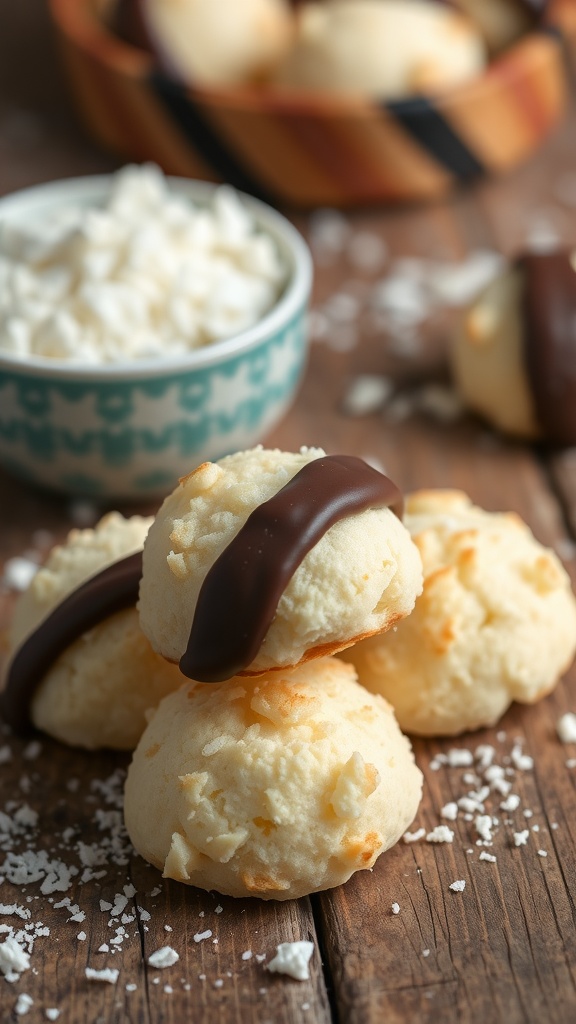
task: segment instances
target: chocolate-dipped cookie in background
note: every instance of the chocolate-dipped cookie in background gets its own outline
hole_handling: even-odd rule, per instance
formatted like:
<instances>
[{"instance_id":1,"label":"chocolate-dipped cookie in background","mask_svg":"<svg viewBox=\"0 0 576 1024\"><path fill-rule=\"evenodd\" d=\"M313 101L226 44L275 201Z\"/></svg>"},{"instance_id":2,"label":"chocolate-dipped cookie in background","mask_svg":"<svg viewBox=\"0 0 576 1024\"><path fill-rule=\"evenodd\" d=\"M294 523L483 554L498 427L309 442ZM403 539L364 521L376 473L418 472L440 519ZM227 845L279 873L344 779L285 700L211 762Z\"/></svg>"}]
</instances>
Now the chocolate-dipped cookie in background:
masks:
<instances>
[{"instance_id":1,"label":"chocolate-dipped cookie in background","mask_svg":"<svg viewBox=\"0 0 576 1024\"><path fill-rule=\"evenodd\" d=\"M468 311L456 334L451 353L452 368L456 386L467 405L505 433L529 439L542 439L566 445L576 444L576 250L562 249L541 254L533 253L521 255L508 270L488 286Z\"/></svg>"}]
</instances>

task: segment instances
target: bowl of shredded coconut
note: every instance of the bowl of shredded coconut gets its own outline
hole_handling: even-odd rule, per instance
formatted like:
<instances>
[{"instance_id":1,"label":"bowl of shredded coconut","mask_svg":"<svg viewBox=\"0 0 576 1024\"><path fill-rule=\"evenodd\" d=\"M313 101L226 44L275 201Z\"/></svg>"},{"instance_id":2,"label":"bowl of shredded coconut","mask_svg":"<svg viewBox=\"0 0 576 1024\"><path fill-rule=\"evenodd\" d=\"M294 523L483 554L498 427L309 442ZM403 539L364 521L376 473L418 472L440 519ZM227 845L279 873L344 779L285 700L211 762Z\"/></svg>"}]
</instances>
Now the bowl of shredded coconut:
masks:
<instances>
[{"instance_id":1,"label":"bowl of shredded coconut","mask_svg":"<svg viewBox=\"0 0 576 1024\"><path fill-rule=\"evenodd\" d=\"M0 199L0 463L20 477L61 492L116 498L146 498L170 491L176 479L198 463L259 442L288 409L303 373L306 351L306 314L312 279L312 263L306 244L293 226L275 210L226 186L166 177L156 166L133 164L112 175L57 181Z\"/></svg>"}]
</instances>

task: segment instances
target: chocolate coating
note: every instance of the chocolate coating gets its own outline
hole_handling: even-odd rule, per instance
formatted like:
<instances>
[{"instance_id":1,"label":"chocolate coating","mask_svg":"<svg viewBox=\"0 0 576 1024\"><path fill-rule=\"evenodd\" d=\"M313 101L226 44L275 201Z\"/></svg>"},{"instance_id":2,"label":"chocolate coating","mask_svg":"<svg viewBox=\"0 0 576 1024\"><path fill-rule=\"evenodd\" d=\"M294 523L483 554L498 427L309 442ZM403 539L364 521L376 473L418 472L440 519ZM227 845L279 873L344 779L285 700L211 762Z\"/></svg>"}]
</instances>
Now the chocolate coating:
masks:
<instances>
[{"instance_id":1,"label":"chocolate coating","mask_svg":"<svg viewBox=\"0 0 576 1024\"><path fill-rule=\"evenodd\" d=\"M82 634L116 612L136 604L142 568L142 552L137 552L106 567L69 594L47 615L30 635L24 639L7 663L4 673L4 686L0 696L0 710L4 718L16 732L26 732L30 727L30 704L34 693L46 672L62 652Z\"/></svg>"},{"instance_id":2,"label":"chocolate coating","mask_svg":"<svg viewBox=\"0 0 576 1024\"><path fill-rule=\"evenodd\" d=\"M544 436L551 440L565 444L576 444L576 261L570 249L548 253L524 255L519 261L524 277L522 307L525 366L527 370L538 423Z\"/></svg>"},{"instance_id":3,"label":"chocolate coating","mask_svg":"<svg viewBox=\"0 0 576 1024\"><path fill-rule=\"evenodd\" d=\"M278 494L255 510L236 537L213 566L202 587L188 648L180 663L184 673L207 682L229 678L253 660L270 625L283 590L308 551L336 521L363 509L386 505L402 516L402 496L396 485L361 460L350 456L335 456L316 460L303 468ZM102 569L65 597L20 644L4 668L4 685L0 695L0 713L15 732L26 732L30 727L30 706L34 693L46 673L62 652L81 635L117 611L136 605L142 569L142 552L137 552ZM222 644L222 631L227 638L226 648Z\"/></svg>"},{"instance_id":4,"label":"chocolate coating","mask_svg":"<svg viewBox=\"0 0 576 1024\"><path fill-rule=\"evenodd\" d=\"M205 682L216 682L231 678L250 664L257 654L273 619L281 596L294 573L305 557L332 525L346 517L370 508L388 506L400 517L402 513L402 495L394 483L361 460L352 456L337 455L324 457L308 463L273 497L255 509L239 532L218 558L206 576L200 591L187 649L180 661L180 670L190 678Z\"/></svg>"}]
</instances>

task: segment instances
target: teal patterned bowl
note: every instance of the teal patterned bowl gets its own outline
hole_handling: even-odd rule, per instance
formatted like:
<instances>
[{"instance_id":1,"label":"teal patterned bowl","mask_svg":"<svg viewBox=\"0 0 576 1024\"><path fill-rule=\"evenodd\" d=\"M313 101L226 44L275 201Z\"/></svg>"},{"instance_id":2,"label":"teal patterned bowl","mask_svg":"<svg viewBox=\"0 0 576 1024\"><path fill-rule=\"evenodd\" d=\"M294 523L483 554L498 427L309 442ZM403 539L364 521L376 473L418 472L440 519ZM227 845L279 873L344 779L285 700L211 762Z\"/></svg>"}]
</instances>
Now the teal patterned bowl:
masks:
<instances>
[{"instance_id":1,"label":"teal patterned bowl","mask_svg":"<svg viewBox=\"0 0 576 1024\"><path fill-rule=\"evenodd\" d=\"M312 260L303 238L283 216L259 201L243 195L259 227L273 236L288 270L286 287L274 308L253 327L235 336L178 357L84 367L64 361L37 357L24 360L0 353L0 461L7 470L35 485L70 494L105 498L146 499L168 493L179 479L200 463L261 442L290 406L304 369L306 354L306 315L312 280ZM0 200L0 221L40 216L43 211L72 202L95 206L105 197L111 179L107 175L56 182L19 192ZM198 202L208 202L214 185L172 178L170 187Z\"/></svg>"}]
</instances>

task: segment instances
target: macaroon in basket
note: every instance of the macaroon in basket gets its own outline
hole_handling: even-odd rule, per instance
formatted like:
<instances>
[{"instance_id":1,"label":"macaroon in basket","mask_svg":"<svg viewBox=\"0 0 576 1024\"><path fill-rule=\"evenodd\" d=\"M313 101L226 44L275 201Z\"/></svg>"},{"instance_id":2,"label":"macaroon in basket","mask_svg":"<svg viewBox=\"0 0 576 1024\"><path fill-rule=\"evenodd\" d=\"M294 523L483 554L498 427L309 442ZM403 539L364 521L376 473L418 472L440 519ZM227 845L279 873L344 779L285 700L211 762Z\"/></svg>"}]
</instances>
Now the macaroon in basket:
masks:
<instances>
[{"instance_id":1,"label":"macaroon in basket","mask_svg":"<svg viewBox=\"0 0 576 1024\"><path fill-rule=\"evenodd\" d=\"M307 61L317 68L321 49L303 55L295 75L303 84L294 87L290 53L276 75L249 81L189 82L160 49L126 42L117 31L119 2L115 0L49 0L75 96L89 130L107 146L136 160L154 160L170 174L224 180L273 202L300 206L365 204L383 201L430 200L443 196L456 186L493 173L506 172L529 157L563 116L570 88L565 50L576 20L569 0L551 0L521 35L492 58L489 41L485 60L463 58L466 65L447 79L437 73L455 60L421 58L411 95L370 95L360 89L312 87L304 69ZM296 5L297 18L303 8L319 8L321 17L334 8L346 8L346 0L328 0ZM403 8L421 7L436 17L465 18L441 5L419 1ZM411 44L425 33L411 32L407 23L401 38ZM160 4L135 0L130 5L140 11ZM472 0L457 0L460 7L470 8ZM362 7L375 7L374 0L361 0ZM369 35L368 27L352 26ZM508 0L529 7L524 0ZM339 30L350 34L346 23Z\"/></svg>"}]
</instances>

